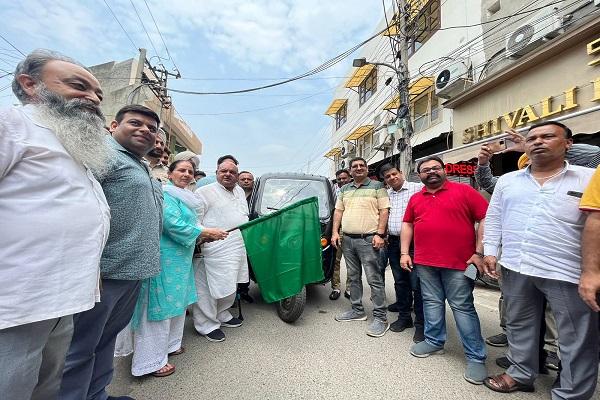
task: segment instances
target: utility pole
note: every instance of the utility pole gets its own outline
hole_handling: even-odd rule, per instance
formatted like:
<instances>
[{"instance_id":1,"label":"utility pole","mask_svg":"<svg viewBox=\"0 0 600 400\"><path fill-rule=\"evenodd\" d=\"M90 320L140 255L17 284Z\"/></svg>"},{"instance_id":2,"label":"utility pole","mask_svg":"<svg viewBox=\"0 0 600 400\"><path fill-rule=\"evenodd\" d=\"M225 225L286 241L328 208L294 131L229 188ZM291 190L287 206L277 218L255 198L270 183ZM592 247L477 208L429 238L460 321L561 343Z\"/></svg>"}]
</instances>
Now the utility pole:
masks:
<instances>
[{"instance_id":1,"label":"utility pole","mask_svg":"<svg viewBox=\"0 0 600 400\"><path fill-rule=\"evenodd\" d=\"M408 176L413 171L411 138L413 134L412 118L411 118L409 89L410 81L410 75L408 67L408 37L410 34L408 28L410 13L410 7L405 0L396 0L398 11L396 21L397 39L400 45L399 58L399 73L397 73L399 98L397 113L397 123L403 120L403 128L404 133L402 138L398 138L398 149L400 152L400 166Z\"/></svg>"}]
</instances>

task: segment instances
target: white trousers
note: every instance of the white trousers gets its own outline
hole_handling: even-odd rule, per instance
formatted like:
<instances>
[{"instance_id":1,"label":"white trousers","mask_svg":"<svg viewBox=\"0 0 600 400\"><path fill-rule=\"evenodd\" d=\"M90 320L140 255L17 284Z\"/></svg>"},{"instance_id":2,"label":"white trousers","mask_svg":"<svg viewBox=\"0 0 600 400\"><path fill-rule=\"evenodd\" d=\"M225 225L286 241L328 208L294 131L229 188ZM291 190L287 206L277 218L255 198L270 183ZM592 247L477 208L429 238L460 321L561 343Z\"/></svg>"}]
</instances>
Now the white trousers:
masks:
<instances>
[{"instance_id":1,"label":"white trousers","mask_svg":"<svg viewBox=\"0 0 600 400\"><path fill-rule=\"evenodd\" d=\"M195 279L198 301L192 305L192 314L196 331L203 335L205 335L215 330L220 328L222 322L226 322L234 318L228 310L234 303L236 296L235 292L223 298L216 299L211 296L206 276L206 272L201 270L204 266L195 263Z\"/></svg>"},{"instance_id":2,"label":"white trousers","mask_svg":"<svg viewBox=\"0 0 600 400\"><path fill-rule=\"evenodd\" d=\"M185 314L165 320L157 321L150 321L144 317L148 314L144 303L142 313L143 317L140 321L137 329L132 331L130 322L124 330L119 333L115 352L115 356L124 356L133 353L131 372L133 376L142 376L159 370L167 364L168 360L168 354L181 348L184 330L185 320Z\"/></svg>"}]
</instances>

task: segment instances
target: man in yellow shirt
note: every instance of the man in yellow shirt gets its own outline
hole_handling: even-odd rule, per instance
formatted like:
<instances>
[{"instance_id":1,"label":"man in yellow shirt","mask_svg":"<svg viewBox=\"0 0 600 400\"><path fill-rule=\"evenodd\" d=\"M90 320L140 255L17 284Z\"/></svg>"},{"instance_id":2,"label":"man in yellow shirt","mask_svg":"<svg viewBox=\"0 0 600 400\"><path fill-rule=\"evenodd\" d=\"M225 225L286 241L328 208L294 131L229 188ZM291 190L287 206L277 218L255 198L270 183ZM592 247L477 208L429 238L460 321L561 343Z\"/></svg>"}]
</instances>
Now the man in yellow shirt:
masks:
<instances>
[{"instance_id":1,"label":"man in yellow shirt","mask_svg":"<svg viewBox=\"0 0 600 400\"><path fill-rule=\"evenodd\" d=\"M579 286L579 294L584 301L596 312L600 312L600 308L598 294L600 291L600 248L599 244L600 234L600 166L594 174L583 195L580 204L580 210L589 212L584 227L582 239L582 271Z\"/></svg>"}]
</instances>

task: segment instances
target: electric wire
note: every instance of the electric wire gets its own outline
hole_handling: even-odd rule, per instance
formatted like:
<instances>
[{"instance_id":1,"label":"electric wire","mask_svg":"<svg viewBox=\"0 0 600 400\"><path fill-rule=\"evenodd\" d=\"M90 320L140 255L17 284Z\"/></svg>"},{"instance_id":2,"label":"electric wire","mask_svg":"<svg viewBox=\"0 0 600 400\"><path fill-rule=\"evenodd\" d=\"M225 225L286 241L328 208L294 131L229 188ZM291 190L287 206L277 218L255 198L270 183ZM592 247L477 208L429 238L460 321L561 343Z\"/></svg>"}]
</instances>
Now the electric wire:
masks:
<instances>
[{"instance_id":1,"label":"electric wire","mask_svg":"<svg viewBox=\"0 0 600 400\"><path fill-rule=\"evenodd\" d=\"M150 36L148 31L145 26L141 17L133 1L134 0L130 0L130 4L131 4L138 19L150 43L154 51L156 56L160 59L163 59L159 54Z\"/></svg>"},{"instance_id":2,"label":"electric wire","mask_svg":"<svg viewBox=\"0 0 600 400\"><path fill-rule=\"evenodd\" d=\"M153 22L162 42L165 48L167 55L169 59L172 63L176 72L177 71L179 75L179 70L172 56L171 55L167 45L165 41L161 31L159 28L155 18L146 0L143 0L153 21Z\"/></svg>"},{"instance_id":3,"label":"electric wire","mask_svg":"<svg viewBox=\"0 0 600 400\"><path fill-rule=\"evenodd\" d=\"M107 2L107 0L103 0L104 3L109 10L111 14L122 30L133 46L136 51L139 51L139 48L135 43L118 18L110 6Z\"/></svg>"},{"instance_id":4,"label":"electric wire","mask_svg":"<svg viewBox=\"0 0 600 400\"><path fill-rule=\"evenodd\" d=\"M1 34L0 33L0 38L14 49L14 50L18 51L21 55L25 57L26 55L19 49L7 39Z\"/></svg>"}]
</instances>

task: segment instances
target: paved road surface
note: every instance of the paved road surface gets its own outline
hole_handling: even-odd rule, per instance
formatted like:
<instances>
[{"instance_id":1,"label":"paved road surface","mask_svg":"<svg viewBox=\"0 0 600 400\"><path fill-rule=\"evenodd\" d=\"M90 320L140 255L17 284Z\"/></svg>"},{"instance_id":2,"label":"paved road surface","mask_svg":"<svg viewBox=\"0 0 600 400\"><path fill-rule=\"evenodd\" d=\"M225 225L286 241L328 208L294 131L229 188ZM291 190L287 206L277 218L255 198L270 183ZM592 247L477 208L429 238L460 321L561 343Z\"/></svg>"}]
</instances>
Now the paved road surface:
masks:
<instances>
[{"instance_id":1,"label":"paved road surface","mask_svg":"<svg viewBox=\"0 0 600 400\"><path fill-rule=\"evenodd\" d=\"M549 399L551 386L556 373L538 378L535 393L496 394L483 387L467 383L462 377L465 362L451 313L448 313L448 339L445 355L419 359L411 356L408 351L412 341L412 330L401 333L388 332L383 338L370 338L365 333L368 321L339 323L334 320L335 315L349 308L349 303L343 296L336 301L329 301L330 285L308 287L307 306L301 318L293 324L287 324L279 320L273 306L262 302L254 283L250 292L258 301L250 305L243 304L244 326L233 329L224 329L227 339L220 343L212 343L196 334L189 320L186 325L184 341L186 353L170 359L178 368L173 375L163 378L133 378L129 373L130 358L117 359L115 377L110 389L111 395L130 395L138 400L191 399L444 399L478 400L497 399ZM497 303L499 292L493 289L477 288L475 293L477 309L481 320L484 337L498 332ZM492 360L501 355L503 349L489 347L488 368L494 374L502 371ZM387 297L392 299L393 279L388 267L386 278ZM364 297L367 311L371 311L367 286ZM389 313L390 322L396 321L397 314Z\"/></svg>"}]
</instances>

